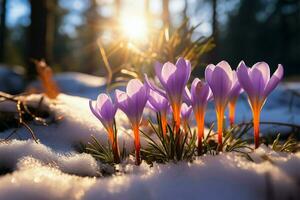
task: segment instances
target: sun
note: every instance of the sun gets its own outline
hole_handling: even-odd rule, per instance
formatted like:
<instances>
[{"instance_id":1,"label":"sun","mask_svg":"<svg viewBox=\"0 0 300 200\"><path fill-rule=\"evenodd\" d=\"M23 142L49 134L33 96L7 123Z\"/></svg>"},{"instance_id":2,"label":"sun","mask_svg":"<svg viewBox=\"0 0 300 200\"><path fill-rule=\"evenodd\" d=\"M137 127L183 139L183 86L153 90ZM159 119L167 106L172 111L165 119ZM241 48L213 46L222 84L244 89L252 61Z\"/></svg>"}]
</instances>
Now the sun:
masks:
<instances>
[{"instance_id":1,"label":"sun","mask_svg":"<svg viewBox=\"0 0 300 200\"><path fill-rule=\"evenodd\" d=\"M146 40L147 40L148 32L147 22L146 21L144 16L127 16L121 18L120 23L122 34L130 40L133 41L137 41L142 42Z\"/></svg>"}]
</instances>

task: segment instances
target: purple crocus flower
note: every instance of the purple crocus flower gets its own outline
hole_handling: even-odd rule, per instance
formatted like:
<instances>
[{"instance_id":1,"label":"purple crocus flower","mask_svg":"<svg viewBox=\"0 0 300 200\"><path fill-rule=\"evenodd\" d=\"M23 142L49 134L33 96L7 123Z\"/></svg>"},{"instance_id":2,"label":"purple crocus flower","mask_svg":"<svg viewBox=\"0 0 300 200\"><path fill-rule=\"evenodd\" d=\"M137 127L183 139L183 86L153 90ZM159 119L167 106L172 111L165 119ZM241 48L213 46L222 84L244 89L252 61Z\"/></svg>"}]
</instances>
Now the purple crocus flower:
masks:
<instances>
[{"instance_id":1,"label":"purple crocus flower","mask_svg":"<svg viewBox=\"0 0 300 200\"><path fill-rule=\"evenodd\" d=\"M116 90L116 99L118 108L120 108L127 116L131 123L134 134L135 142L134 140L135 145L136 155L136 164L139 165L141 161L140 160L140 146L139 131L139 127L141 120L144 108L148 99L149 94L149 90L147 86L137 79L133 79L128 82L126 89L126 93L122 91L118 90Z\"/></svg>"},{"instance_id":2,"label":"purple crocus flower","mask_svg":"<svg viewBox=\"0 0 300 200\"><path fill-rule=\"evenodd\" d=\"M116 163L120 162L118 147L116 135L116 133L114 133L114 129L113 127L114 123L114 119L117 108L116 107L112 102L111 98L107 95L103 93L97 97L97 100L95 106L90 99L89 103L90 109L95 116L99 119L107 131L108 133L109 139L112 145L113 152L115 161Z\"/></svg>"},{"instance_id":3,"label":"purple crocus flower","mask_svg":"<svg viewBox=\"0 0 300 200\"><path fill-rule=\"evenodd\" d=\"M160 113L161 120L162 130L164 136L166 135L167 127L167 113L169 109L170 106L168 101L165 97L161 95L157 92L151 89L150 89L148 101L149 107L155 111L156 112Z\"/></svg>"},{"instance_id":4,"label":"purple crocus flower","mask_svg":"<svg viewBox=\"0 0 300 200\"><path fill-rule=\"evenodd\" d=\"M237 76L240 83L243 88L248 96L249 102L252 109L253 116L254 132L254 136L255 148L258 148L259 144L259 133L260 113L268 95L272 92L282 79L284 71L283 66L279 64L277 69L270 79L270 70L268 64L264 62L259 62L253 65L251 69L247 67L243 61L241 61L238 67L237 72Z\"/></svg>"},{"instance_id":5,"label":"purple crocus flower","mask_svg":"<svg viewBox=\"0 0 300 200\"><path fill-rule=\"evenodd\" d=\"M170 103L173 113L173 117L175 122L176 132L178 132L180 127L180 113L182 101L184 90L189 79L191 71L191 66L190 62L182 58L179 58L176 63L175 65L169 62L167 62L163 65L162 65L158 63L155 65L155 72L162 86L165 90L166 92L166 96L168 99ZM160 92L162 91L157 91Z\"/></svg>"},{"instance_id":6,"label":"purple crocus flower","mask_svg":"<svg viewBox=\"0 0 300 200\"><path fill-rule=\"evenodd\" d=\"M210 89L208 84L202 81L198 78L195 78L191 85L191 103L195 117L196 123L197 123L198 133L198 154L201 155L202 151L202 139L204 135L204 121L207 104L212 98L212 93Z\"/></svg>"},{"instance_id":7,"label":"purple crocus flower","mask_svg":"<svg viewBox=\"0 0 300 200\"><path fill-rule=\"evenodd\" d=\"M229 95L229 102L228 106L229 110L229 121L231 126L233 126L234 122L235 114L235 109L237 100L240 94L243 90L241 87L236 74L236 71L233 70L233 74L232 87L231 91Z\"/></svg>"},{"instance_id":8,"label":"purple crocus flower","mask_svg":"<svg viewBox=\"0 0 300 200\"><path fill-rule=\"evenodd\" d=\"M151 105L152 109L156 112L164 112L166 113L168 111L169 107L170 106L168 101L165 97L161 95L157 92L151 89L150 89L148 101Z\"/></svg>"},{"instance_id":9,"label":"purple crocus flower","mask_svg":"<svg viewBox=\"0 0 300 200\"><path fill-rule=\"evenodd\" d=\"M97 97L97 99L96 103L93 107L93 104L91 100L89 101L89 105L92 112L101 122L106 129L109 130L113 125L113 123L115 115L117 109L115 105L112 102L111 98L107 95L103 93Z\"/></svg>"},{"instance_id":10,"label":"purple crocus flower","mask_svg":"<svg viewBox=\"0 0 300 200\"><path fill-rule=\"evenodd\" d=\"M222 146L223 121L225 109L228 103L231 90L232 90L233 82L233 73L231 68L229 64L225 61L221 61L216 65L211 64L206 67L205 74L205 78L211 89L214 97L216 111L218 128L218 142L220 146L220 150Z\"/></svg>"},{"instance_id":11,"label":"purple crocus flower","mask_svg":"<svg viewBox=\"0 0 300 200\"><path fill-rule=\"evenodd\" d=\"M192 111L192 107L187 105L186 103L183 103L181 107L181 117L185 133L186 131L187 133L187 127L190 116Z\"/></svg>"}]
</instances>

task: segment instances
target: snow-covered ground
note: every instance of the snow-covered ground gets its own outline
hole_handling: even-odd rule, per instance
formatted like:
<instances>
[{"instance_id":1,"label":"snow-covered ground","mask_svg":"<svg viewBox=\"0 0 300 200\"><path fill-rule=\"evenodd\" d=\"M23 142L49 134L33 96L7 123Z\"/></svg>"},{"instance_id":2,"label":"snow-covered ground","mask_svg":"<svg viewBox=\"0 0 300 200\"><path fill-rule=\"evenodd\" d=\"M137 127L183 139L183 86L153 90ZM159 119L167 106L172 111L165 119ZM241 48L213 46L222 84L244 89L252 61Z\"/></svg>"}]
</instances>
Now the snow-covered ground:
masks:
<instances>
[{"instance_id":1,"label":"snow-covered ground","mask_svg":"<svg viewBox=\"0 0 300 200\"><path fill-rule=\"evenodd\" d=\"M0 199L98 199L198 199L279 199L299 199L300 159L300 153L294 154L276 153L263 146L250 155L256 162L250 162L236 153L228 153L215 156L204 156L191 163L182 162L175 164L162 165L156 164L151 167L144 163L138 167L128 163L124 170L125 174L99 178L89 177L97 172L97 165L94 159L87 155L63 155L53 152L42 144L36 144L31 141L13 141L8 144L1 144L1 163L8 163L14 167L14 172L0 177Z\"/></svg>"},{"instance_id":2,"label":"snow-covered ground","mask_svg":"<svg viewBox=\"0 0 300 200\"><path fill-rule=\"evenodd\" d=\"M89 98L95 99L98 93L105 90L104 79L87 75L69 73L62 75L57 75L56 79L62 92L55 101L45 100L42 105L49 107L57 117L63 117L59 122L45 126L34 124L29 124L41 142L37 145L31 138L26 129L20 128L12 141L0 143L0 172L6 171L11 173L6 173L0 176L0 199L154 199L290 199L300 199L300 153L293 154L277 153L273 151L268 147L262 146L249 155L255 162L250 161L236 153L224 153L217 156L203 156L191 163L182 162L174 164L155 164L151 167L144 163L138 167L134 165L131 159L125 164L119 166L122 173L108 177L101 177L101 169L106 167L89 155L76 153L73 147L81 142L85 143L89 141L92 134L105 144L108 138L102 126L89 110L88 103ZM285 87L293 88L300 91L300 83L283 84L271 94L262 112L262 120L300 124L300 101L299 97L294 97L293 108L289 106L290 96ZM121 144L125 143L128 150L132 149L133 141L131 131L126 118L123 113L118 111L117 115L118 135ZM246 101L242 100L238 102L237 122L251 120L251 113ZM40 100L41 95L32 95L27 98L28 104L35 104ZM6 103L0 103L0 110L15 110L14 104ZM210 122L215 120L213 108L211 105L205 122ZM7 130L0 133L0 138L5 138L13 130Z\"/></svg>"}]
</instances>

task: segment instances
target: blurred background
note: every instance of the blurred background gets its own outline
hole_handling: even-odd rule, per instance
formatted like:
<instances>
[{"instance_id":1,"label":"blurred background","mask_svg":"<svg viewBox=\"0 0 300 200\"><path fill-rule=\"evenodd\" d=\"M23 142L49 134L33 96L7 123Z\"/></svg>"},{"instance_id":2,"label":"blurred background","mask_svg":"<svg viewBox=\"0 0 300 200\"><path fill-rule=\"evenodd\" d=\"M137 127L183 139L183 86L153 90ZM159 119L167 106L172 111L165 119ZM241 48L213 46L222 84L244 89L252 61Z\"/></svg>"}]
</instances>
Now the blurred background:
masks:
<instances>
[{"instance_id":1,"label":"blurred background","mask_svg":"<svg viewBox=\"0 0 300 200\"><path fill-rule=\"evenodd\" d=\"M235 68L241 59L250 65L263 60L269 63L274 71L278 63L284 64L287 78L295 81L300 73L300 0L157 0L0 0L1 4L0 27L0 58L1 68L10 69L24 74L27 80L35 79L36 71L34 60L44 59L55 72L74 71L98 75L108 75L110 81L115 80L122 74L130 77L139 75L136 68L145 72L152 65L154 60L164 62L168 60L174 61L177 56L184 56L192 60L195 74L201 73L205 64L218 62L224 58Z\"/></svg>"}]
</instances>

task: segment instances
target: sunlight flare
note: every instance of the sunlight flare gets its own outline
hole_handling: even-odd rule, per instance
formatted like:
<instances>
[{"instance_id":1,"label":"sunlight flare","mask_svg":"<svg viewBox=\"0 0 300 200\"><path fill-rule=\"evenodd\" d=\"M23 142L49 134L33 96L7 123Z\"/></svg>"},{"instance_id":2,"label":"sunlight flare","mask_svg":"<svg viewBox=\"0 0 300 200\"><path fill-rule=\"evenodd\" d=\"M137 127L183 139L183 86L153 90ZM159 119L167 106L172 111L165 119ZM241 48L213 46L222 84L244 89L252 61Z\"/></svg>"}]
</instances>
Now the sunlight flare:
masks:
<instances>
[{"instance_id":1,"label":"sunlight flare","mask_svg":"<svg viewBox=\"0 0 300 200\"><path fill-rule=\"evenodd\" d=\"M137 16L131 15L133 16L125 16L121 17L120 22L121 30L124 35L124 37L128 38L129 40L141 42L147 40L148 34L148 29L147 22L144 16L142 15L135 15Z\"/></svg>"}]
</instances>

